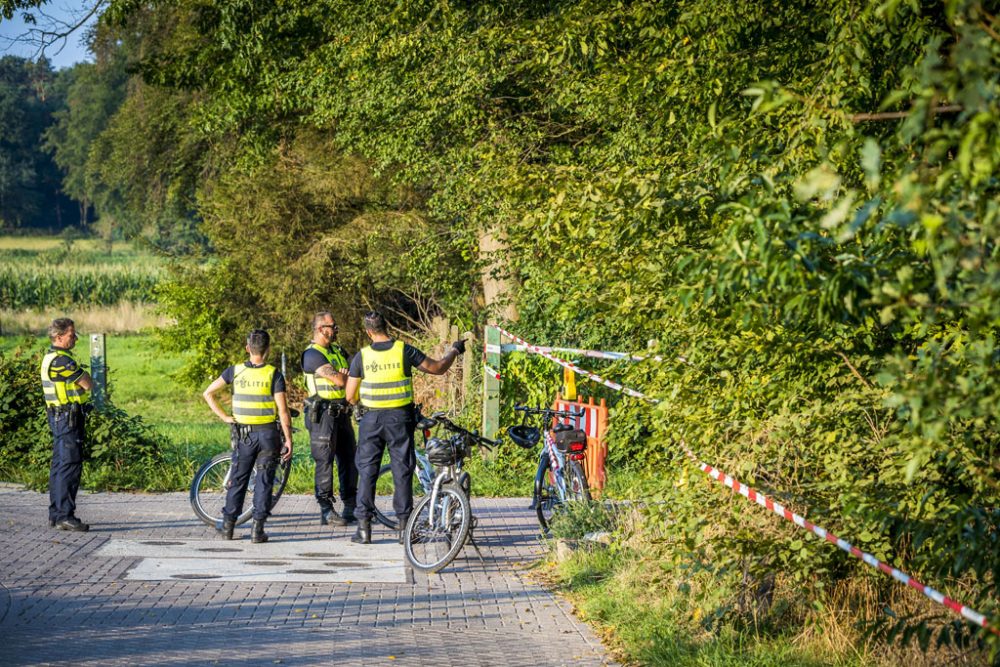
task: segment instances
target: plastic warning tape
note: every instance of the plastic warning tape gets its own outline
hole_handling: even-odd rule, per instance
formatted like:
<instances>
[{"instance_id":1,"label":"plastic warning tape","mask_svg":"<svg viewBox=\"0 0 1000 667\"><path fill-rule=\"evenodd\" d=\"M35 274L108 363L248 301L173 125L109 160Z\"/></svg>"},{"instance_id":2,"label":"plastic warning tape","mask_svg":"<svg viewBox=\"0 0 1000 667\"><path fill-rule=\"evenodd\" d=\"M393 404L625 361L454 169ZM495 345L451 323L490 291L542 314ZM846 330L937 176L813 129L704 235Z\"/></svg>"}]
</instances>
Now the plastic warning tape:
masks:
<instances>
[{"instance_id":1,"label":"plastic warning tape","mask_svg":"<svg viewBox=\"0 0 1000 667\"><path fill-rule=\"evenodd\" d=\"M999 636L1000 629L990 624L984 615L924 584L902 571L884 563L871 554L863 551L827 530L808 521L803 517L774 502L770 498L721 471L701 461L691 449L682 441L681 445L686 455L710 478L729 488L734 492L771 511L799 527L827 541L870 566L890 576L898 582L915 589L933 601L944 606L971 622ZM530 350L536 352L557 363L608 387L655 404L659 401L640 392L606 380L557 357L501 328L496 327L506 336L523 344Z\"/></svg>"},{"instance_id":2,"label":"plastic warning tape","mask_svg":"<svg viewBox=\"0 0 1000 667\"><path fill-rule=\"evenodd\" d=\"M562 352L587 357L600 359L642 361L647 360L662 361L663 357L655 356L632 355L628 353L591 350L559 347L530 346L526 344L507 344L499 346L499 352L503 353L515 351L529 351L543 353Z\"/></svg>"},{"instance_id":3,"label":"plastic warning tape","mask_svg":"<svg viewBox=\"0 0 1000 667\"><path fill-rule=\"evenodd\" d=\"M579 374L587 377L593 381L606 386L610 388L634 397L648 400L645 395L620 384L612 382L581 368L570 362L557 357L543 348L532 345L523 339L507 331L501 327L496 327L500 332L510 338L519 342L529 351L540 354L564 367L568 368Z\"/></svg>"},{"instance_id":4,"label":"plastic warning tape","mask_svg":"<svg viewBox=\"0 0 1000 667\"><path fill-rule=\"evenodd\" d=\"M872 567L880 570L902 584L912 587L939 604L943 605L971 622L999 635L1000 631L988 623L984 615L964 605L915 579L898 569L884 563L871 554L863 551L825 529L812 523L761 493L726 474L701 461L697 457L687 446L682 443L686 455L709 477L737 493L834 545Z\"/></svg>"},{"instance_id":5,"label":"plastic warning tape","mask_svg":"<svg viewBox=\"0 0 1000 667\"><path fill-rule=\"evenodd\" d=\"M502 379L500 373L488 365L484 363L484 371L487 375L492 377L499 381Z\"/></svg>"}]
</instances>

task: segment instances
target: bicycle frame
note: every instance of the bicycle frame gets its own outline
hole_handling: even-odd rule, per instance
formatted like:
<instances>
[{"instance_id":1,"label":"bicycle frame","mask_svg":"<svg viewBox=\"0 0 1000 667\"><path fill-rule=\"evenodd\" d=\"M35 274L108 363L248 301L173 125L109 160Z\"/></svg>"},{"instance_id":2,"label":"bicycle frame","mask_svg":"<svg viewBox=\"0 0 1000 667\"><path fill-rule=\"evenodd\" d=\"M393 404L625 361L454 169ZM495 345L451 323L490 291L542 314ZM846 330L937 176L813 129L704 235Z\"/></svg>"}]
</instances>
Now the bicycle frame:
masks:
<instances>
[{"instance_id":1,"label":"bicycle frame","mask_svg":"<svg viewBox=\"0 0 1000 667\"><path fill-rule=\"evenodd\" d=\"M547 429L544 432L544 443L539 455L539 468L543 467L546 457L550 464L549 469L553 477L553 480L560 502L566 502L568 496L565 476L564 472L566 468L566 457L555 445L555 441L551 431Z\"/></svg>"}]
</instances>

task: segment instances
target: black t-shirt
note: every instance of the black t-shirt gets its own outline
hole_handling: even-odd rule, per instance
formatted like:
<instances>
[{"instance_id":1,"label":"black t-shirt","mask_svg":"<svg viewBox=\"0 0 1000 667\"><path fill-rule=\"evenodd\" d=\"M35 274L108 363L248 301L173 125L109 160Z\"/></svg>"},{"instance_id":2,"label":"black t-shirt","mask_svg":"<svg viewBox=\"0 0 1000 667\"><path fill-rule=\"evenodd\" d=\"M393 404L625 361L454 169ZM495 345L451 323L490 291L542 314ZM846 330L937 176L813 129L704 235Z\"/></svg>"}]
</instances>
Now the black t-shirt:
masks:
<instances>
[{"instance_id":1,"label":"black t-shirt","mask_svg":"<svg viewBox=\"0 0 1000 667\"><path fill-rule=\"evenodd\" d=\"M303 352L301 363L303 373L314 373L319 368L329 363L324 355L319 351L311 347ZM343 347L333 343L328 348L329 351L334 352L339 350L346 362L350 358L347 352ZM338 367L333 370L340 370Z\"/></svg>"},{"instance_id":2,"label":"black t-shirt","mask_svg":"<svg viewBox=\"0 0 1000 667\"><path fill-rule=\"evenodd\" d=\"M272 378L271 389L272 395L286 391L285 380L279 369L275 368ZM235 373L235 366L230 366L222 372L221 376L228 386L233 383ZM244 362L248 367L255 368L259 368L267 364L255 365L248 361Z\"/></svg>"},{"instance_id":3,"label":"black t-shirt","mask_svg":"<svg viewBox=\"0 0 1000 667\"><path fill-rule=\"evenodd\" d=\"M49 367L50 380L64 382L74 382L80 379L83 374L83 370L72 357L61 354L54 358ZM69 352L68 350L54 346L50 346L49 352L60 350L65 352Z\"/></svg>"},{"instance_id":4,"label":"black t-shirt","mask_svg":"<svg viewBox=\"0 0 1000 667\"><path fill-rule=\"evenodd\" d=\"M404 371L404 375L408 377L412 376L412 368L417 367L425 360L427 355L418 349L408 344L404 344L403 359ZM350 377L359 378L364 378L364 371L361 352L359 351L353 358L350 365L349 374ZM395 341L387 341L372 343L371 348L376 351L385 351L391 349Z\"/></svg>"}]
</instances>

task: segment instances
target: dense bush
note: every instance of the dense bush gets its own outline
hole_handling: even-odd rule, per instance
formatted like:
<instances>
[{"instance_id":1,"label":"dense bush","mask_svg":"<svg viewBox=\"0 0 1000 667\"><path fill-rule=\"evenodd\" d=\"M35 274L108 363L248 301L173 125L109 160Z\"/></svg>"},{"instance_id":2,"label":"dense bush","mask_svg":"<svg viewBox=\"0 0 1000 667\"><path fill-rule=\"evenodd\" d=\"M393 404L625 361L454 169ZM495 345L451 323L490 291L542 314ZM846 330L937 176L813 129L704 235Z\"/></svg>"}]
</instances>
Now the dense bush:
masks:
<instances>
[{"instance_id":1,"label":"dense bush","mask_svg":"<svg viewBox=\"0 0 1000 667\"><path fill-rule=\"evenodd\" d=\"M24 483L32 488L43 489L47 487L52 447L38 375L41 355L16 350L10 353L0 353L0 479ZM109 404L104 410L92 413L87 419L87 444L82 485L87 488L108 490L158 488L158 467L162 461L161 448L165 442L137 416L132 416Z\"/></svg>"}]
</instances>

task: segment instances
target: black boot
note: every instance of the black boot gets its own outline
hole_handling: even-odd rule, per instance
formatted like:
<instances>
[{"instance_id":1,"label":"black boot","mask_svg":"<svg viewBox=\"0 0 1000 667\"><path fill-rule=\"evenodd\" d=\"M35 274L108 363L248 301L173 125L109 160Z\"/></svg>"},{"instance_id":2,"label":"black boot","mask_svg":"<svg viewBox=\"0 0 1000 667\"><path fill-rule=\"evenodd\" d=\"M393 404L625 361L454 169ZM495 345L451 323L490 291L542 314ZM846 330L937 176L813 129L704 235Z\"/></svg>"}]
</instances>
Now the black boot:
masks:
<instances>
[{"instance_id":1,"label":"black boot","mask_svg":"<svg viewBox=\"0 0 1000 667\"><path fill-rule=\"evenodd\" d=\"M230 519L224 519L219 530L220 535L226 540L232 540L235 526L235 521Z\"/></svg>"},{"instance_id":2,"label":"black boot","mask_svg":"<svg viewBox=\"0 0 1000 667\"><path fill-rule=\"evenodd\" d=\"M397 539L399 544L404 544L404 536L406 524L408 523L408 516L400 516L398 523L398 532Z\"/></svg>"},{"instance_id":3,"label":"black boot","mask_svg":"<svg viewBox=\"0 0 1000 667\"><path fill-rule=\"evenodd\" d=\"M345 505L344 509L341 515L342 518L345 522L345 524L349 524L356 521L355 510L355 505Z\"/></svg>"},{"instance_id":4,"label":"black boot","mask_svg":"<svg viewBox=\"0 0 1000 667\"><path fill-rule=\"evenodd\" d=\"M268 541L268 537L264 532L264 520L254 520L252 524L251 537L251 543L264 543Z\"/></svg>"},{"instance_id":5,"label":"black boot","mask_svg":"<svg viewBox=\"0 0 1000 667\"><path fill-rule=\"evenodd\" d=\"M356 533L351 538L352 543L364 544L371 544L371 520L366 518L364 519L359 519Z\"/></svg>"},{"instance_id":6,"label":"black boot","mask_svg":"<svg viewBox=\"0 0 1000 667\"><path fill-rule=\"evenodd\" d=\"M341 527L347 525L347 521L331 507L322 510L320 524L325 525L332 524L332 525Z\"/></svg>"}]
</instances>

